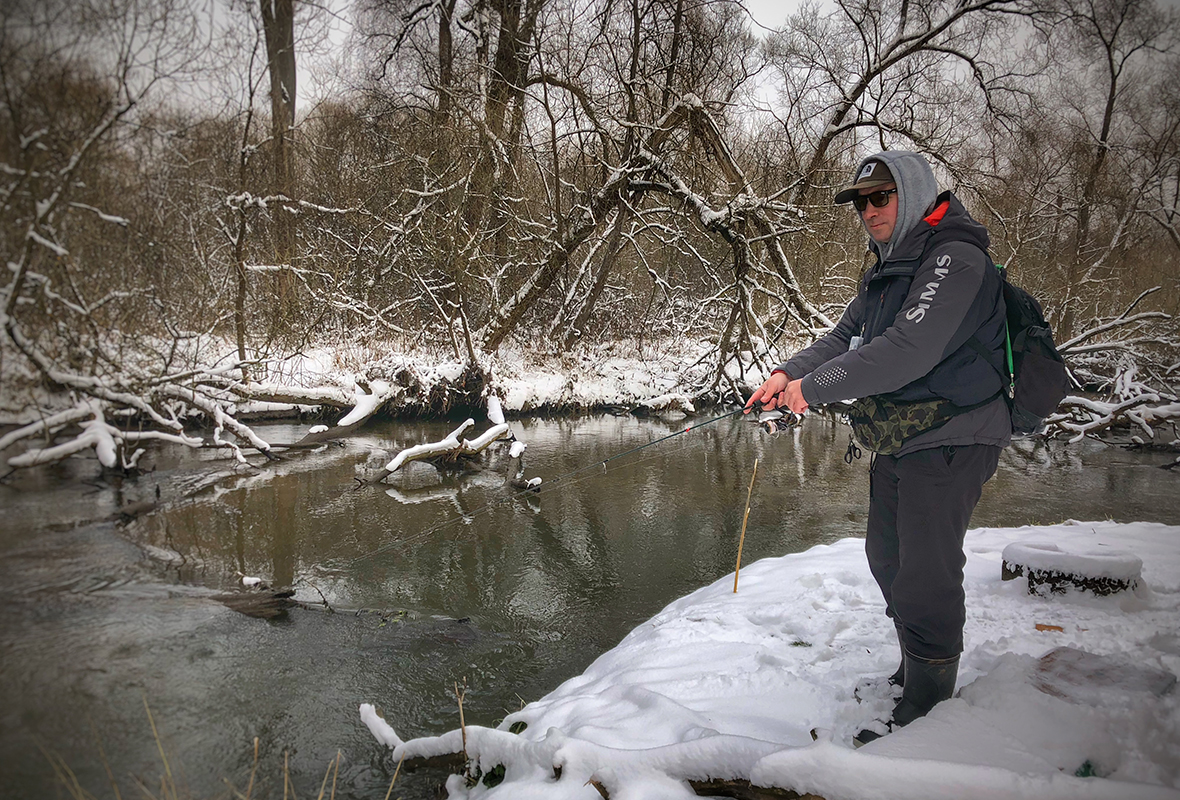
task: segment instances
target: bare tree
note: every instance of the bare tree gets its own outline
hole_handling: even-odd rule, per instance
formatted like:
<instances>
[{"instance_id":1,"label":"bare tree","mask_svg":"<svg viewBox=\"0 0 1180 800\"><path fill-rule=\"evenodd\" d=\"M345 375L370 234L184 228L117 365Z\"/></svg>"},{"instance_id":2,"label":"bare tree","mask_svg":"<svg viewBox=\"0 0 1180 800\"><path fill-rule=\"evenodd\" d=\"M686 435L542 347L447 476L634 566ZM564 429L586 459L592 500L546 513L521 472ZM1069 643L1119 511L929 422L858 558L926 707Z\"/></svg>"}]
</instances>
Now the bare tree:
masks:
<instances>
[{"instance_id":1,"label":"bare tree","mask_svg":"<svg viewBox=\"0 0 1180 800\"><path fill-rule=\"evenodd\" d=\"M1066 24L1061 28L1062 46L1072 49L1071 72L1062 76L1067 93L1067 115L1079 164L1077 184L1069 188L1075 196L1070 213L1074 220L1071 246L1063 266L1064 290L1059 326L1063 336L1073 336L1080 308L1109 271L1111 258L1120 248L1141 208L1145 186L1125 185L1116 190L1107 175L1116 162L1124 171L1137 156L1129 136L1136 84L1144 85L1140 62L1175 45L1175 18L1170 19L1156 5L1138 0L1081 0L1065 5ZM1099 215L1108 219L1103 235L1095 229Z\"/></svg>"},{"instance_id":2,"label":"bare tree","mask_svg":"<svg viewBox=\"0 0 1180 800\"><path fill-rule=\"evenodd\" d=\"M295 0L259 0L270 81L272 194L294 199L296 195L293 138L296 110ZM295 266L297 251L295 215L279 213L275 218L275 250L273 263ZM295 302L291 272L279 272L279 301L285 309Z\"/></svg>"},{"instance_id":3,"label":"bare tree","mask_svg":"<svg viewBox=\"0 0 1180 800\"><path fill-rule=\"evenodd\" d=\"M133 470L143 451L135 446L147 439L164 439L195 447L205 443L185 432L184 420L191 408L214 423L213 446L230 448L242 461L242 444L268 454L271 448L231 414L238 365L209 370L198 367L201 338L211 333L187 327L199 314L177 315L175 308L193 305L191 295L178 303L170 294L168 270L159 264L127 262L140 246L127 235L139 210L127 189L135 187L128 148L136 133L150 133L155 121L147 107L151 92L200 60L199 9L164 0L129 0L97 9L66 4L28 4L5 16L0 35L0 85L3 89L2 156L10 180L4 188L3 254L14 275L2 292L5 347L11 347L49 386L76 399L72 409L45 412L39 420L5 436L1 448L37 436L47 443L8 460L11 467L33 466L93 447L105 467ZM129 413L140 419L134 430L113 422ZM53 437L66 428L75 432L66 442L53 443ZM151 241L143 243L145 254L157 249ZM85 104L71 101L74 94L90 99Z\"/></svg>"},{"instance_id":4,"label":"bare tree","mask_svg":"<svg viewBox=\"0 0 1180 800\"><path fill-rule=\"evenodd\" d=\"M818 6L807 6L789 18L787 24L768 40L768 49L780 77L783 96L781 119L794 163L793 199L800 199L807 187L832 185L830 175L833 165L843 177L845 164L863 141L882 146L899 141L911 144L939 158L971 138L971 128L954 111L972 89L979 92L991 114L1004 114L1002 95L1019 91L1019 83L1026 74L1002 63L1003 48L993 47L994 37L1014 17L1036 14L1035 8L1013 0L974 0L967 2L893 0L839 0L834 11L822 12Z\"/></svg>"}]
</instances>

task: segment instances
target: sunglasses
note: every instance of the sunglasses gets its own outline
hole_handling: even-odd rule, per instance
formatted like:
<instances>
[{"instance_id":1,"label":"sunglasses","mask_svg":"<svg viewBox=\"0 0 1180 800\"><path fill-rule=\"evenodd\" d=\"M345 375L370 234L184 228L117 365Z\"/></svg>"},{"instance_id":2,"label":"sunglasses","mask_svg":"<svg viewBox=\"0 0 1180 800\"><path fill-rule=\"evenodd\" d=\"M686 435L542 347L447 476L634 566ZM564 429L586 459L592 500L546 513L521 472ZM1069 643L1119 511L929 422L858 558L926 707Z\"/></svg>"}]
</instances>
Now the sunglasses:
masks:
<instances>
[{"instance_id":1,"label":"sunglasses","mask_svg":"<svg viewBox=\"0 0 1180 800\"><path fill-rule=\"evenodd\" d=\"M870 202L874 207L881 208L887 206L889 202L889 196L898 192L897 188L887 190L877 191L867 195L859 195L853 198L852 202L857 212L864 212Z\"/></svg>"}]
</instances>

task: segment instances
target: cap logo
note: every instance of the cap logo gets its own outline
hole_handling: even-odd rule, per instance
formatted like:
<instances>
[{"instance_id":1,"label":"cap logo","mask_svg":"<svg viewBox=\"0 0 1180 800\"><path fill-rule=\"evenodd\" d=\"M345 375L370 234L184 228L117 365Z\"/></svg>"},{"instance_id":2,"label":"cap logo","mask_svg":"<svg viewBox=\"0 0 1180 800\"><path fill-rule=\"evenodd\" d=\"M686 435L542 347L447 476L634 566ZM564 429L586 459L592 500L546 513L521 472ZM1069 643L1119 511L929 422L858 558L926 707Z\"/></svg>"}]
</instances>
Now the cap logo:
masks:
<instances>
[{"instance_id":1,"label":"cap logo","mask_svg":"<svg viewBox=\"0 0 1180 800\"><path fill-rule=\"evenodd\" d=\"M872 176L877 162L868 162L862 169L856 180L858 182Z\"/></svg>"}]
</instances>

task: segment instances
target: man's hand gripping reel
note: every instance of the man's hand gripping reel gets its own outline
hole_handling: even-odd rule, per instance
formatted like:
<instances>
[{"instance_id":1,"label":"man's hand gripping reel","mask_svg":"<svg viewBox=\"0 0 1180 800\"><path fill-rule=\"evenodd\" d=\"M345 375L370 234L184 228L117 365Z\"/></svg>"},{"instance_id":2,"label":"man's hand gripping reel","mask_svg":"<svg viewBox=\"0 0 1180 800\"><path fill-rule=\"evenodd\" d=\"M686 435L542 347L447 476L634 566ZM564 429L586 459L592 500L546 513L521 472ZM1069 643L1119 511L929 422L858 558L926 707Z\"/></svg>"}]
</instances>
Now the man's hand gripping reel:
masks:
<instances>
[{"instance_id":1,"label":"man's hand gripping reel","mask_svg":"<svg viewBox=\"0 0 1180 800\"><path fill-rule=\"evenodd\" d=\"M793 429L801 425L803 419L802 415L796 414L784 408L764 411L762 401L757 401L752 405L756 415L753 420L768 433L772 435Z\"/></svg>"}]
</instances>

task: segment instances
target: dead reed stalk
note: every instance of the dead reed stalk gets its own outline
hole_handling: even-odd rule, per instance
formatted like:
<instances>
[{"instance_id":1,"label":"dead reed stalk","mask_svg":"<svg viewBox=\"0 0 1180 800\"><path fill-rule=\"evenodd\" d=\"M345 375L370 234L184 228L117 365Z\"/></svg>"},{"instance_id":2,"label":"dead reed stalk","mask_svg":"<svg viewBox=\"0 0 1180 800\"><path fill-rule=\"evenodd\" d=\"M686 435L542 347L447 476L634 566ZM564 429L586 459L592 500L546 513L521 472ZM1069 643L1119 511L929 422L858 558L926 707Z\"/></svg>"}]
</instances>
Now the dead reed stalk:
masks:
<instances>
[{"instance_id":1,"label":"dead reed stalk","mask_svg":"<svg viewBox=\"0 0 1180 800\"><path fill-rule=\"evenodd\" d=\"M748 490L747 501L740 534L733 592L737 594L742 552L749 513L753 487L757 471L758 459L755 457L751 479Z\"/></svg>"}]
</instances>

